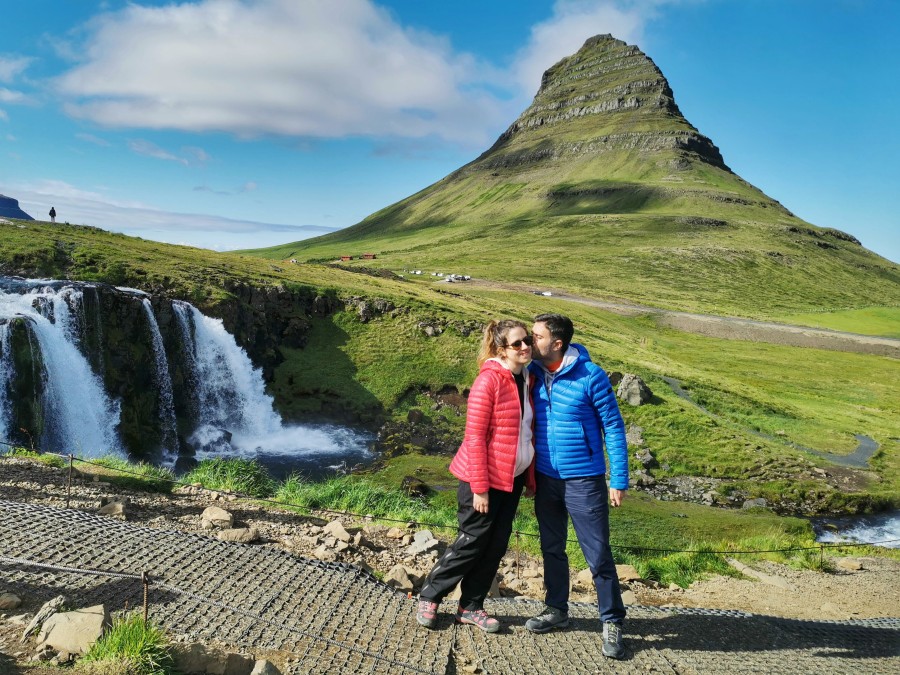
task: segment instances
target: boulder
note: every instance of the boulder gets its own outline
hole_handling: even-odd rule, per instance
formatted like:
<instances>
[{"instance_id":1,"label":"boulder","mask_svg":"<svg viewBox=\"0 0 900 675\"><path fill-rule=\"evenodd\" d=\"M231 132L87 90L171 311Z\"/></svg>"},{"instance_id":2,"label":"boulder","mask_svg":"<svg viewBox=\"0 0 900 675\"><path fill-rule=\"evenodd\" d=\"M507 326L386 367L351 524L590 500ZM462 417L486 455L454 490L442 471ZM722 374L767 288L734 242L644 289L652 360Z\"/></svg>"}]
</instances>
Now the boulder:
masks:
<instances>
[{"instance_id":1,"label":"boulder","mask_svg":"<svg viewBox=\"0 0 900 675\"><path fill-rule=\"evenodd\" d=\"M111 623L110 616L103 604L68 612L54 614L44 622L38 635L37 641L38 647L49 646L58 651L66 651L72 653L86 653L95 642L100 639L104 631Z\"/></svg>"},{"instance_id":2,"label":"boulder","mask_svg":"<svg viewBox=\"0 0 900 675\"><path fill-rule=\"evenodd\" d=\"M634 453L635 459L642 465L644 469L648 469L655 468L659 466L658 462L652 454L649 449L641 448Z\"/></svg>"},{"instance_id":3,"label":"boulder","mask_svg":"<svg viewBox=\"0 0 900 675\"><path fill-rule=\"evenodd\" d=\"M440 544L429 529L416 532L411 543L406 550L407 555L415 556L435 548Z\"/></svg>"},{"instance_id":4,"label":"boulder","mask_svg":"<svg viewBox=\"0 0 900 675\"><path fill-rule=\"evenodd\" d=\"M220 528L227 529L233 527L234 518L231 513L219 507L211 506L205 509L201 516L201 520L205 523Z\"/></svg>"},{"instance_id":5,"label":"boulder","mask_svg":"<svg viewBox=\"0 0 900 675\"><path fill-rule=\"evenodd\" d=\"M127 498L111 498L97 510L99 514L122 518L126 518L126 508L129 502L128 502Z\"/></svg>"},{"instance_id":6,"label":"boulder","mask_svg":"<svg viewBox=\"0 0 900 675\"><path fill-rule=\"evenodd\" d=\"M768 504L767 500L764 498L756 498L752 499L748 499L743 502L742 507L743 509L760 508L766 508Z\"/></svg>"},{"instance_id":7,"label":"boulder","mask_svg":"<svg viewBox=\"0 0 900 675\"><path fill-rule=\"evenodd\" d=\"M619 580L624 582L635 581L641 581L641 576L632 565L621 564L616 566L617 575Z\"/></svg>"},{"instance_id":8,"label":"boulder","mask_svg":"<svg viewBox=\"0 0 900 675\"><path fill-rule=\"evenodd\" d=\"M653 394L649 388L639 376L632 374L625 374L623 377L616 390L617 397L622 400L633 406L639 406L651 401Z\"/></svg>"},{"instance_id":9,"label":"boulder","mask_svg":"<svg viewBox=\"0 0 900 675\"><path fill-rule=\"evenodd\" d=\"M859 571L864 569L862 562L858 559L847 557L839 558L834 562L837 568L847 571Z\"/></svg>"}]
</instances>

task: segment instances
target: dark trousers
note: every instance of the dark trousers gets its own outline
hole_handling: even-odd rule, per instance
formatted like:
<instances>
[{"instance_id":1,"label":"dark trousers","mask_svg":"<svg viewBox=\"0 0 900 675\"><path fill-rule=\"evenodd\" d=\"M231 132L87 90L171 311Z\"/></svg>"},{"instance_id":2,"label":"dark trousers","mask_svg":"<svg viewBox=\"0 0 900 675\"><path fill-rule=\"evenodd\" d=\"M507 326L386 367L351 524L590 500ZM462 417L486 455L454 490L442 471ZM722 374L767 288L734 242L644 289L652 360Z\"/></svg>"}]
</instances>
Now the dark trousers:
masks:
<instances>
[{"instance_id":1,"label":"dark trousers","mask_svg":"<svg viewBox=\"0 0 900 675\"><path fill-rule=\"evenodd\" d=\"M524 473L515 479L512 493L490 488L488 514L479 513L473 509L473 495L469 483L461 481L458 488L458 511L459 531L456 539L439 559L425 581L420 594L420 598L440 603L461 581L460 607L467 610L481 609L498 570L502 558L507 550L513 522L525 481Z\"/></svg>"},{"instance_id":2,"label":"dark trousers","mask_svg":"<svg viewBox=\"0 0 900 675\"><path fill-rule=\"evenodd\" d=\"M568 608L569 586L569 568L566 548L568 517L571 517L578 541L592 574L597 593L599 614L602 621L621 623L626 615L614 561L609 543L609 515L608 494L605 476L565 479L556 479L537 472L535 508L539 526L541 546L544 562L545 601L547 605L564 610Z\"/></svg>"}]
</instances>

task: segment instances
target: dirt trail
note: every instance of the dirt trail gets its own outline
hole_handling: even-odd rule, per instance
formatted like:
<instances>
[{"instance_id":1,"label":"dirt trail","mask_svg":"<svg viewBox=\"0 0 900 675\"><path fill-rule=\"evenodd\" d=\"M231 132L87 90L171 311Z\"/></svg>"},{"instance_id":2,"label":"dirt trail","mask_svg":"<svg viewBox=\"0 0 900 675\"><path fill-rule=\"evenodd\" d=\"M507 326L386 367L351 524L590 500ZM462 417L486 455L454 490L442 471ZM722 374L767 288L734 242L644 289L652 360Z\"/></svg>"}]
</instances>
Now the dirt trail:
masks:
<instances>
[{"instance_id":1,"label":"dirt trail","mask_svg":"<svg viewBox=\"0 0 900 675\"><path fill-rule=\"evenodd\" d=\"M628 316L654 315L660 325L687 332L719 338L861 353L900 358L900 339L865 335L826 329L732 317L668 310L637 304L601 301L548 288L553 298L583 304ZM528 293L538 292L531 286L482 280L471 280L464 285L483 288Z\"/></svg>"}]
</instances>

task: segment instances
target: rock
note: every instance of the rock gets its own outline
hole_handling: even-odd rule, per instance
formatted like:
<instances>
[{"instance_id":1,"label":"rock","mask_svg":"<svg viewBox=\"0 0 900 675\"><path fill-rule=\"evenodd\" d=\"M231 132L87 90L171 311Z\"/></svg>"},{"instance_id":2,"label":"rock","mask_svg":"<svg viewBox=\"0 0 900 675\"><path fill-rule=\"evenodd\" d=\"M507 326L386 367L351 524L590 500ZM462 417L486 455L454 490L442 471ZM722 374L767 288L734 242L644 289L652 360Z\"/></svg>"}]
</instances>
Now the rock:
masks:
<instances>
[{"instance_id":1,"label":"rock","mask_svg":"<svg viewBox=\"0 0 900 675\"><path fill-rule=\"evenodd\" d=\"M0 596L0 610L4 611L17 609L21 604L21 600L17 595L10 593L2 593Z\"/></svg>"},{"instance_id":2,"label":"rock","mask_svg":"<svg viewBox=\"0 0 900 675\"><path fill-rule=\"evenodd\" d=\"M403 592L411 592L414 588L414 583L410 576L409 571L404 565L395 565L384 578L385 584Z\"/></svg>"},{"instance_id":3,"label":"rock","mask_svg":"<svg viewBox=\"0 0 900 675\"><path fill-rule=\"evenodd\" d=\"M365 536L362 532L357 532L353 537L352 541L354 546L357 548L364 547L370 548L374 548L372 544Z\"/></svg>"},{"instance_id":4,"label":"rock","mask_svg":"<svg viewBox=\"0 0 900 675\"><path fill-rule=\"evenodd\" d=\"M401 482L401 488L405 493L411 497L427 497L431 490L427 484L419 478L412 476L405 476Z\"/></svg>"},{"instance_id":5,"label":"rock","mask_svg":"<svg viewBox=\"0 0 900 675\"><path fill-rule=\"evenodd\" d=\"M110 617L104 605L97 605L91 607L63 613L55 613L43 623L37 639L38 646L49 646L58 651L62 650L72 653L85 654L95 642L100 639L104 631L111 623Z\"/></svg>"},{"instance_id":6,"label":"rock","mask_svg":"<svg viewBox=\"0 0 900 675\"><path fill-rule=\"evenodd\" d=\"M642 434L643 428L634 424L629 424L626 431L626 440L628 447L635 447L641 446L645 443Z\"/></svg>"},{"instance_id":7,"label":"rock","mask_svg":"<svg viewBox=\"0 0 900 675\"><path fill-rule=\"evenodd\" d=\"M259 531L255 528L232 528L223 530L217 534L217 538L222 541L248 544L259 540Z\"/></svg>"},{"instance_id":8,"label":"rock","mask_svg":"<svg viewBox=\"0 0 900 675\"><path fill-rule=\"evenodd\" d=\"M36 631L48 618L54 614L64 605L66 601L65 597L60 595L45 603L37 612L23 632L21 639L23 643L29 635Z\"/></svg>"},{"instance_id":9,"label":"rock","mask_svg":"<svg viewBox=\"0 0 900 675\"><path fill-rule=\"evenodd\" d=\"M854 558L845 557L843 558L839 558L834 562L838 568L848 571L859 571L864 569L862 562Z\"/></svg>"},{"instance_id":10,"label":"rock","mask_svg":"<svg viewBox=\"0 0 900 675\"><path fill-rule=\"evenodd\" d=\"M580 571L579 571L575 577L572 588L584 591L589 591L595 588L593 578L593 574L590 569L585 569Z\"/></svg>"},{"instance_id":11,"label":"rock","mask_svg":"<svg viewBox=\"0 0 900 675\"><path fill-rule=\"evenodd\" d=\"M425 415L421 410L415 409L410 409L407 415L407 421L411 424L418 424L422 423L425 419Z\"/></svg>"},{"instance_id":12,"label":"rock","mask_svg":"<svg viewBox=\"0 0 900 675\"><path fill-rule=\"evenodd\" d=\"M422 530L415 533L412 543L408 547L406 551L407 555L415 556L433 549L439 545L439 541L435 539L433 533L429 530Z\"/></svg>"},{"instance_id":13,"label":"rock","mask_svg":"<svg viewBox=\"0 0 900 675\"><path fill-rule=\"evenodd\" d=\"M252 671L251 671L250 675L281 675L281 671L272 663L264 659L261 659L256 661Z\"/></svg>"},{"instance_id":14,"label":"rock","mask_svg":"<svg viewBox=\"0 0 900 675\"><path fill-rule=\"evenodd\" d=\"M653 456L649 449L643 448L636 451L634 455L636 460L646 469L649 469L658 467L658 462Z\"/></svg>"},{"instance_id":15,"label":"rock","mask_svg":"<svg viewBox=\"0 0 900 675\"><path fill-rule=\"evenodd\" d=\"M126 498L112 498L98 509L98 514L116 517L125 518L126 514L126 508L129 502Z\"/></svg>"},{"instance_id":16,"label":"rock","mask_svg":"<svg viewBox=\"0 0 900 675\"><path fill-rule=\"evenodd\" d=\"M201 674L216 675L225 675L228 657L224 651L196 643L189 644L174 644L172 650L173 657L177 671L187 675L197 675Z\"/></svg>"},{"instance_id":17,"label":"rock","mask_svg":"<svg viewBox=\"0 0 900 675\"><path fill-rule=\"evenodd\" d=\"M641 581L641 576L632 565L621 564L623 565L616 565L617 576L619 580L624 582L635 581Z\"/></svg>"},{"instance_id":18,"label":"rock","mask_svg":"<svg viewBox=\"0 0 900 675\"><path fill-rule=\"evenodd\" d=\"M248 675L253 669L255 661L252 657L245 656L237 653L228 653L225 662L225 666L223 675Z\"/></svg>"},{"instance_id":19,"label":"rock","mask_svg":"<svg viewBox=\"0 0 900 675\"><path fill-rule=\"evenodd\" d=\"M402 529L395 527L389 529L385 536L390 539L402 539L406 534Z\"/></svg>"},{"instance_id":20,"label":"rock","mask_svg":"<svg viewBox=\"0 0 900 675\"><path fill-rule=\"evenodd\" d=\"M633 406L639 406L651 401L653 394L649 388L639 376L632 374L625 374L623 377L616 390L617 397Z\"/></svg>"},{"instance_id":21,"label":"rock","mask_svg":"<svg viewBox=\"0 0 900 675\"><path fill-rule=\"evenodd\" d=\"M318 559L324 562L333 562L337 560L337 555L334 550L330 549L324 543L313 551L313 556Z\"/></svg>"},{"instance_id":22,"label":"rock","mask_svg":"<svg viewBox=\"0 0 900 675\"><path fill-rule=\"evenodd\" d=\"M743 502L742 507L744 509L749 509L757 507L767 508L768 503L765 498L755 498L753 499L748 499Z\"/></svg>"},{"instance_id":23,"label":"rock","mask_svg":"<svg viewBox=\"0 0 900 675\"><path fill-rule=\"evenodd\" d=\"M629 589L625 589L627 590L622 590L621 594L622 600L625 605L633 605L637 604L637 601L635 593Z\"/></svg>"},{"instance_id":24,"label":"rock","mask_svg":"<svg viewBox=\"0 0 900 675\"><path fill-rule=\"evenodd\" d=\"M233 527L234 518L231 513L219 507L211 506L205 509L201 516L201 520L206 523L215 527L227 529Z\"/></svg>"},{"instance_id":25,"label":"rock","mask_svg":"<svg viewBox=\"0 0 900 675\"><path fill-rule=\"evenodd\" d=\"M332 536L336 539L343 542L348 543L352 540L352 536L346 530L341 521L335 520L327 524L323 529L323 533L327 535Z\"/></svg>"}]
</instances>

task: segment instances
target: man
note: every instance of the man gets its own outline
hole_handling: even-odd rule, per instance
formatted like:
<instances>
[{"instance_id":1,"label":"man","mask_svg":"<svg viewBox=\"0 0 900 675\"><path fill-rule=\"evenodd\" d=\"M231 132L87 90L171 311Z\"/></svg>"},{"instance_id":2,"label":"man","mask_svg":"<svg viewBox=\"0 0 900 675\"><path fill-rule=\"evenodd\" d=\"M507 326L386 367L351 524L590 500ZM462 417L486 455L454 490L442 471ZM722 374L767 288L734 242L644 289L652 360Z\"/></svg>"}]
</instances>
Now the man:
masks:
<instances>
[{"instance_id":1,"label":"man","mask_svg":"<svg viewBox=\"0 0 900 675\"><path fill-rule=\"evenodd\" d=\"M597 593L600 618L603 623L603 655L620 659L624 653L620 631L626 614L609 543L609 503L618 508L628 487L628 462L624 423L608 378L604 370L592 362L586 348L570 343L575 329L570 319L557 313L536 316L533 328L533 361L529 367L537 380L534 390L534 442L536 454L536 484L535 509L539 525L546 591L544 611L526 622L526 628L536 634L568 626L569 567L566 552L567 524L570 515L581 548L592 574ZM610 487L607 492L604 441L609 458Z\"/></svg>"},{"instance_id":2,"label":"man","mask_svg":"<svg viewBox=\"0 0 900 675\"><path fill-rule=\"evenodd\" d=\"M51 207L49 214L51 220L51 224L56 222L56 212L55 207Z\"/></svg>"}]
</instances>

